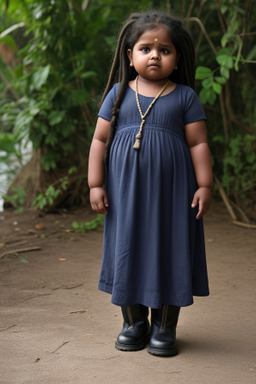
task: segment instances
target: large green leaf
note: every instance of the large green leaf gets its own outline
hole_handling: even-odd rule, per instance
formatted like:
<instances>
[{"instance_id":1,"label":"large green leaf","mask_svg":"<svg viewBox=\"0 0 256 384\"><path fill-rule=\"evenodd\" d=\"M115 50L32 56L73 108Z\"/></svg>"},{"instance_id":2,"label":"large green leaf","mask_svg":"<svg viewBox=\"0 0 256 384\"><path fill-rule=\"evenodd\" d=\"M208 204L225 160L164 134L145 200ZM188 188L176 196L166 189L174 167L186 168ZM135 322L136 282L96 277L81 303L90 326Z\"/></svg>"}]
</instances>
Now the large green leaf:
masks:
<instances>
[{"instance_id":1,"label":"large green leaf","mask_svg":"<svg viewBox=\"0 0 256 384\"><path fill-rule=\"evenodd\" d=\"M224 54L222 55L218 55L216 58L217 62L221 65L230 69L232 69L234 65L232 57L228 55Z\"/></svg>"},{"instance_id":2,"label":"large green leaf","mask_svg":"<svg viewBox=\"0 0 256 384\"><path fill-rule=\"evenodd\" d=\"M213 82L213 86L212 84L213 89L216 94L221 94L222 90L221 85L215 82Z\"/></svg>"},{"instance_id":3,"label":"large green leaf","mask_svg":"<svg viewBox=\"0 0 256 384\"><path fill-rule=\"evenodd\" d=\"M65 113L67 112L63 111L54 110L50 112L48 119L50 125L53 126L60 123L63 119L65 115Z\"/></svg>"},{"instance_id":4,"label":"large green leaf","mask_svg":"<svg viewBox=\"0 0 256 384\"><path fill-rule=\"evenodd\" d=\"M212 70L209 68L203 66L199 66L198 68L197 66L196 73L196 78L197 80L201 80L206 78L212 76Z\"/></svg>"},{"instance_id":5,"label":"large green leaf","mask_svg":"<svg viewBox=\"0 0 256 384\"><path fill-rule=\"evenodd\" d=\"M34 73L32 77L32 87L37 90L39 90L46 82L48 78L50 71L51 66L49 64L44 67L40 68L35 72Z\"/></svg>"}]
</instances>

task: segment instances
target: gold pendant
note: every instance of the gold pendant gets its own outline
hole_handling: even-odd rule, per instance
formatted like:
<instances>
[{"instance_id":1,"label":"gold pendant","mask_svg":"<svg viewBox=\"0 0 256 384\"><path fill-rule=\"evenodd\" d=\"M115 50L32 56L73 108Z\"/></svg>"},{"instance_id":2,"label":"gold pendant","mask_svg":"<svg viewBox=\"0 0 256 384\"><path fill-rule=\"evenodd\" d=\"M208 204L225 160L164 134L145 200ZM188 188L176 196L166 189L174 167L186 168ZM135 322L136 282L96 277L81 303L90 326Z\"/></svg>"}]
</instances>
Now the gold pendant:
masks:
<instances>
[{"instance_id":1,"label":"gold pendant","mask_svg":"<svg viewBox=\"0 0 256 384\"><path fill-rule=\"evenodd\" d=\"M134 149L140 149L140 139L136 139L136 140L133 146Z\"/></svg>"}]
</instances>

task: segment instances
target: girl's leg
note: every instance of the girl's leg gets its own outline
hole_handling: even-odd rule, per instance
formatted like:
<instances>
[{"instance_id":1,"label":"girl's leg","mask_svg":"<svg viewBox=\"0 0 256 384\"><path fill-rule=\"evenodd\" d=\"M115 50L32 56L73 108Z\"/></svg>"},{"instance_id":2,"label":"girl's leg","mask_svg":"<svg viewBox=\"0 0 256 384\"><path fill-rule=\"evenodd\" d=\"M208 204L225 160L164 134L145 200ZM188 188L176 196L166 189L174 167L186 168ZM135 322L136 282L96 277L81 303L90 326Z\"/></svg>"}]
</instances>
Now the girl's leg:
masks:
<instances>
[{"instance_id":1,"label":"girl's leg","mask_svg":"<svg viewBox=\"0 0 256 384\"><path fill-rule=\"evenodd\" d=\"M143 349L147 345L149 338L148 308L139 304L130 306L122 307L121 308L124 320L122 332L118 335L115 346L118 350L127 351L134 351Z\"/></svg>"},{"instance_id":2,"label":"girl's leg","mask_svg":"<svg viewBox=\"0 0 256 384\"><path fill-rule=\"evenodd\" d=\"M165 304L162 308L158 309L151 309L151 326L150 339L149 343L148 352L153 355L162 356L172 356L177 355L178 351L176 343L176 330L180 309L179 307L169 305Z\"/></svg>"}]
</instances>

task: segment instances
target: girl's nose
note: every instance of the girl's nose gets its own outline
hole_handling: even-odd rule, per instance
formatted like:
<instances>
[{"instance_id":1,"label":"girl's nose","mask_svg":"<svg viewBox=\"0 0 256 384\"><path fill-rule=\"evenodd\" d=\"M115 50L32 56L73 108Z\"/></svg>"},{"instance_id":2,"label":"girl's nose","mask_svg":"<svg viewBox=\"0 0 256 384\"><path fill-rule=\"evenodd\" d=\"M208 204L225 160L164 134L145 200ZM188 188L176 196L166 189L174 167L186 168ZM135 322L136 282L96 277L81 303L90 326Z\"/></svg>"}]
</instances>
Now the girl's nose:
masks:
<instances>
[{"instance_id":1,"label":"girl's nose","mask_svg":"<svg viewBox=\"0 0 256 384\"><path fill-rule=\"evenodd\" d=\"M154 60L160 60L160 54L159 56L158 51L154 50L151 55L151 58L149 59Z\"/></svg>"}]
</instances>

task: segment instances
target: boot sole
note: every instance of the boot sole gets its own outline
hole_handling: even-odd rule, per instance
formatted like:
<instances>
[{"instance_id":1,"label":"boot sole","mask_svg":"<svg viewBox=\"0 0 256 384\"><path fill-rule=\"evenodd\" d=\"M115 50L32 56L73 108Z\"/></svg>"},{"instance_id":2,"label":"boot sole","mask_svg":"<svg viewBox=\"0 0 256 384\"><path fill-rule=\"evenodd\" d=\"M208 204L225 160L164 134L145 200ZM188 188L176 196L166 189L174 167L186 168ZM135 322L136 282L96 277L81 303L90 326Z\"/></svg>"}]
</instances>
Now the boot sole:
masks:
<instances>
[{"instance_id":1,"label":"boot sole","mask_svg":"<svg viewBox=\"0 0 256 384\"><path fill-rule=\"evenodd\" d=\"M121 351L137 351L145 349L148 344L149 340L149 338L146 338L148 339L144 341L145 342L135 345L124 344L118 343L116 340L115 344L115 348Z\"/></svg>"},{"instance_id":2,"label":"boot sole","mask_svg":"<svg viewBox=\"0 0 256 384\"><path fill-rule=\"evenodd\" d=\"M115 343L115 348L121 351L137 351L141 350L145 348L147 344L135 345L137 346L133 345L124 345L117 343Z\"/></svg>"},{"instance_id":3,"label":"boot sole","mask_svg":"<svg viewBox=\"0 0 256 384\"><path fill-rule=\"evenodd\" d=\"M178 349L176 348L168 350L154 348L149 346L148 349L148 353L155 356L164 357L170 357L174 356L178 354Z\"/></svg>"}]
</instances>

